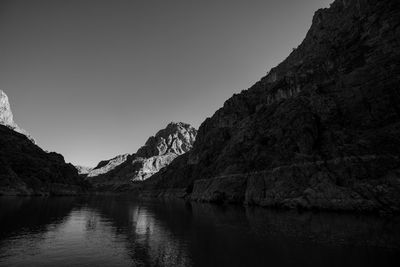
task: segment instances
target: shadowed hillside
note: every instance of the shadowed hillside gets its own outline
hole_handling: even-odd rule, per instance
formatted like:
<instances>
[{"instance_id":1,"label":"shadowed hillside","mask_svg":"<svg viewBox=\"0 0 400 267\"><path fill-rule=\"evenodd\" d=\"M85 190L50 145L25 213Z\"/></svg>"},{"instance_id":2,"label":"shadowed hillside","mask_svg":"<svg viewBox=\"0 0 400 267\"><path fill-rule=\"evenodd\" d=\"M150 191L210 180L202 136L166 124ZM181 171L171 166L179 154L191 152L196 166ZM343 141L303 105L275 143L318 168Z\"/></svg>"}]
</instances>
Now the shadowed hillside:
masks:
<instances>
[{"instance_id":1,"label":"shadowed hillside","mask_svg":"<svg viewBox=\"0 0 400 267\"><path fill-rule=\"evenodd\" d=\"M173 195L202 201L246 203L265 206L315 208L345 210L383 210L399 211L400 205L400 44L400 2L395 0L336 0L330 8L318 10L314 16L312 25L303 42L286 59L250 88L230 98L213 116L202 123L193 149L188 153L176 159L172 164L149 180L143 193L155 196Z\"/></svg>"}]
</instances>

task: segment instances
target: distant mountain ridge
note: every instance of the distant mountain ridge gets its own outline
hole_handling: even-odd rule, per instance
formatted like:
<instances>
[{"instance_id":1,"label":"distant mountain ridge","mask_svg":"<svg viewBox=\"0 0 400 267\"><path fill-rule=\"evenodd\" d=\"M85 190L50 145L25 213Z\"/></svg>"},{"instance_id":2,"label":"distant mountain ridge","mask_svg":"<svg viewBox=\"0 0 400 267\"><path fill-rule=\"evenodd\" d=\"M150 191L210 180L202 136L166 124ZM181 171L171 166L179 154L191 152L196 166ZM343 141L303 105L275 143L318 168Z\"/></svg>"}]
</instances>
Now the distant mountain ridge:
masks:
<instances>
[{"instance_id":1,"label":"distant mountain ridge","mask_svg":"<svg viewBox=\"0 0 400 267\"><path fill-rule=\"evenodd\" d=\"M94 168L85 166L78 165L74 165L74 166L78 172L78 174L82 175L86 175Z\"/></svg>"},{"instance_id":2,"label":"distant mountain ridge","mask_svg":"<svg viewBox=\"0 0 400 267\"><path fill-rule=\"evenodd\" d=\"M123 154L115 157L109 160L104 160L98 163L98 165L90 170L87 174L88 177L93 177L101 175L111 171L112 170L126 161L129 155L130 154Z\"/></svg>"},{"instance_id":3,"label":"distant mountain ridge","mask_svg":"<svg viewBox=\"0 0 400 267\"><path fill-rule=\"evenodd\" d=\"M195 141L197 130L188 124L180 122L170 122L166 128L159 131L155 135L150 137L142 147L135 153L131 155L125 154L117 156L112 159L101 162L87 174L88 181L96 187L106 190L115 190L122 187L130 185L132 181L142 181L147 179L164 167L171 163L176 157L190 151Z\"/></svg>"}]
</instances>

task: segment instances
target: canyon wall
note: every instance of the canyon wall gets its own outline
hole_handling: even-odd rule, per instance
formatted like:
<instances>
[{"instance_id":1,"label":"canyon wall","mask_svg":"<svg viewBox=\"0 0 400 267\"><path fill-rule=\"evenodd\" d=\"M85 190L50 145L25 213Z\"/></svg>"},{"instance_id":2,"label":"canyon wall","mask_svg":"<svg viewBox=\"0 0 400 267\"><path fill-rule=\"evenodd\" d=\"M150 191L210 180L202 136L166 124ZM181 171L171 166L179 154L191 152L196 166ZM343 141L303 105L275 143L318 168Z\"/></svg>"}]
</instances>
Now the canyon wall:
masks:
<instances>
[{"instance_id":1,"label":"canyon wall","mask_svg":"<svg viewBox=\"0 0 400 267\"><path fill-rule=\"evenodd\" d=\"M146 182L141 195L160 196L178 196L200 201L231 202L278 207L296 207L347 210L377 210L400 211L400 2L396 0L337 0L328 8L319 10L315 13L311 27L304 40L286 59L250 88L228 99L214 115L203 122L199 129L195 144L190 152L178 158Z\"/></svg>"}]
</instances>

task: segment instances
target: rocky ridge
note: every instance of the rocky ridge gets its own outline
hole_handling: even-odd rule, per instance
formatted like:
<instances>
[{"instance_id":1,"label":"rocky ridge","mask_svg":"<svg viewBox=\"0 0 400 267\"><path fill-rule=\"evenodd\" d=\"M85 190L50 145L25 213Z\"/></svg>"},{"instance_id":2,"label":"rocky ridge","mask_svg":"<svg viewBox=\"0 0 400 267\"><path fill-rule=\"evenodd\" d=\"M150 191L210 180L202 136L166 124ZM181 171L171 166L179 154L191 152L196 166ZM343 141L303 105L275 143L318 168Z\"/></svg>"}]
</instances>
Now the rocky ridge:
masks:
<instances>
[{"instance_id":1,"label":"rocky ridge","mask_svg":"<svg viewBox=\"0 0 400 267\"><path fill-rule=\"evenodd\" d=\"M139 182L147 179L172 162L176 157L189 151L192 147L196 137L197 132L193 127L188 124L180 122L176 123L172 122L166 128L159 131L156 135L151 137L146 141L145 145L139 148L137 152L131 155L127 154L120 155L112 159L100 162L97 166L90 171L87 176L87 180L99 190L112 191L120 191L130 187L133 182Z\"/></svg>"},{"instance_id":2,"label":"rocky ridge","mask_svg":"<svg viewBox=\"0 0 400 267\"><path fill-rule=\"evenodd\" d=\"M94 177L107 173L111 171L126 161L129 155L130 154L123 154L115 157L109 160L106 160L99 162L97 166L93 168L87 173L87 177Z\"/></svg>"},{"instance_id":3,"label":"rocky ridge","mask_svg":"<svg viewBox=\"0 0 400 267\"><path fill-rule=\"evenodd\" d=\"M0 195L65 195L78 194L87 190L88 186L79 176L73 165L65 163L64 158L60 155L56 153L47 153L35 144L32 138L14 122L7 95L0 89L0 191Z\"/></svg>"},{"instance_id":4,"label":"rocky ridge","mask_svg":"<svg viewBox=\"0 0 400 267\"><path fill-rule=\"evenodd\" d=\"M35 141L25 130L21 128L14 122L13 115L10 105L8 96L1 90L0 91L0 125L3 125L13 130L26 136L34 143L35 143Z\"/></svg>"},{"instance_id":5,"label":"rocky ridge","mask_svg":"<svg viewBox=\"0 0 400 267\"><path fill-rule=\"evenodd\" d=\"M75 168L78 172L78 174L86 176L93 168L91 167L84 166L78 165L74 165Z\"/></svg>"},{"instance_id":6,"label":"rocky ridge","mask_svg":"<svg viewBox=\"0 0 400 267\"><path fill-rule=\"evenodd\" d=\"M315 13L312 25L303 42L286 59L250 88L230 98L212 117L205 120L199 128L197 139L191 151L181 156L146 182L142 192L142 196L178 196L200 201L244 203L272 207L340 210L385 211L400 211L400 35L400 2L395 0L337 0L328 8L319 10Z\"/></svg>"}]
</instances>

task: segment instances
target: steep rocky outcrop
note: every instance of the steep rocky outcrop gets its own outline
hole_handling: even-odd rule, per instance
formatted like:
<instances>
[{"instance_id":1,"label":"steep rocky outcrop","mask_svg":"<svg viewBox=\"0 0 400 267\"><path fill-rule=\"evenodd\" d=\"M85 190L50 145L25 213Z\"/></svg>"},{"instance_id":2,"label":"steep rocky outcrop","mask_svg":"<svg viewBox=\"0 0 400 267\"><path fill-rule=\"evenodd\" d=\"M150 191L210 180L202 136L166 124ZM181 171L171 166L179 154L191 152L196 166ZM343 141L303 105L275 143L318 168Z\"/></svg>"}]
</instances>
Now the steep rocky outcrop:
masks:
<instances>
[{"instance_id":1,"label":"steep rocky outcrop","mask_svg":"<svg viewBox=\"0 0 400 267\"><path fill-rule=\"evenodd\" d=\"M149 138L145 144L134 154L130 155L128 154L120 155L110 160L102 161L92 170L87 174L87 180L99 190L112 191L118 191L125 190L131 186L133 182L139 182L147 179L164 167L171 163L176 157L185 153L191 149L196 137L197 132L193 127L188 124L182 123L171 123L164 129L159 131L156 135Z\"/></svg>"},{"instance_id":2,"label":"steep rocky outcrop","mask_svg":"<svg viewBox=\"0 0 400 267\"><path fill-rule=\"evenodd\" d=\"M3 125L19 133L23 134L29 138L34 144L35 140L23 129L18 126L14 121L8 97L1 89L0 91L0 125Z\"/></svg>"},{"instance_id":3,"label":"steep rocky outcrop","mask_svg":"<svg viewBox=\"0 0 400 267\"><path fill-rule=\"evenodd\" d=\"M55 195L65 195L83 193L89 185L79 177L76 169L70 164L66 164L63 157L56 153L47 153L37 146L32 138L14 122L8 98L4 92L0 90L0 195L46 195L50 194Z\"/></svg>"},{"instance_id":4,"label":"steep rocky outcrop","mask_svg":"<svg viewBox=\"0 0 400 267\"><path fill-rule=\"evenodd\" d=\"M170 165L148 180L141 195L160 196L173 195L201 201L245 203L264 206L313 208L335 210L400 211L400 2L396 0L336 0L330 8L318 10L314 16L312 25L301 45L292 52L290 56L249 89L233 96L212 117L205 120L200 128L193 149L188 153L178 158Z\"/></svg>"},{"instance_id":5,"label":"steep rocky outcrop","mask_svg":"<svg viewBox=\"0 0 400 267\"><path fill-rule=\"evenodd\" d=\"M84 192L87 188L87 184L79 176L74 166L70 164L66 164L63 157L56 153L47 153L33 143L24 135L14 131L5 126L0 125L0 195L63 195L78 194Z\"/></svg>"}]
</instances>

